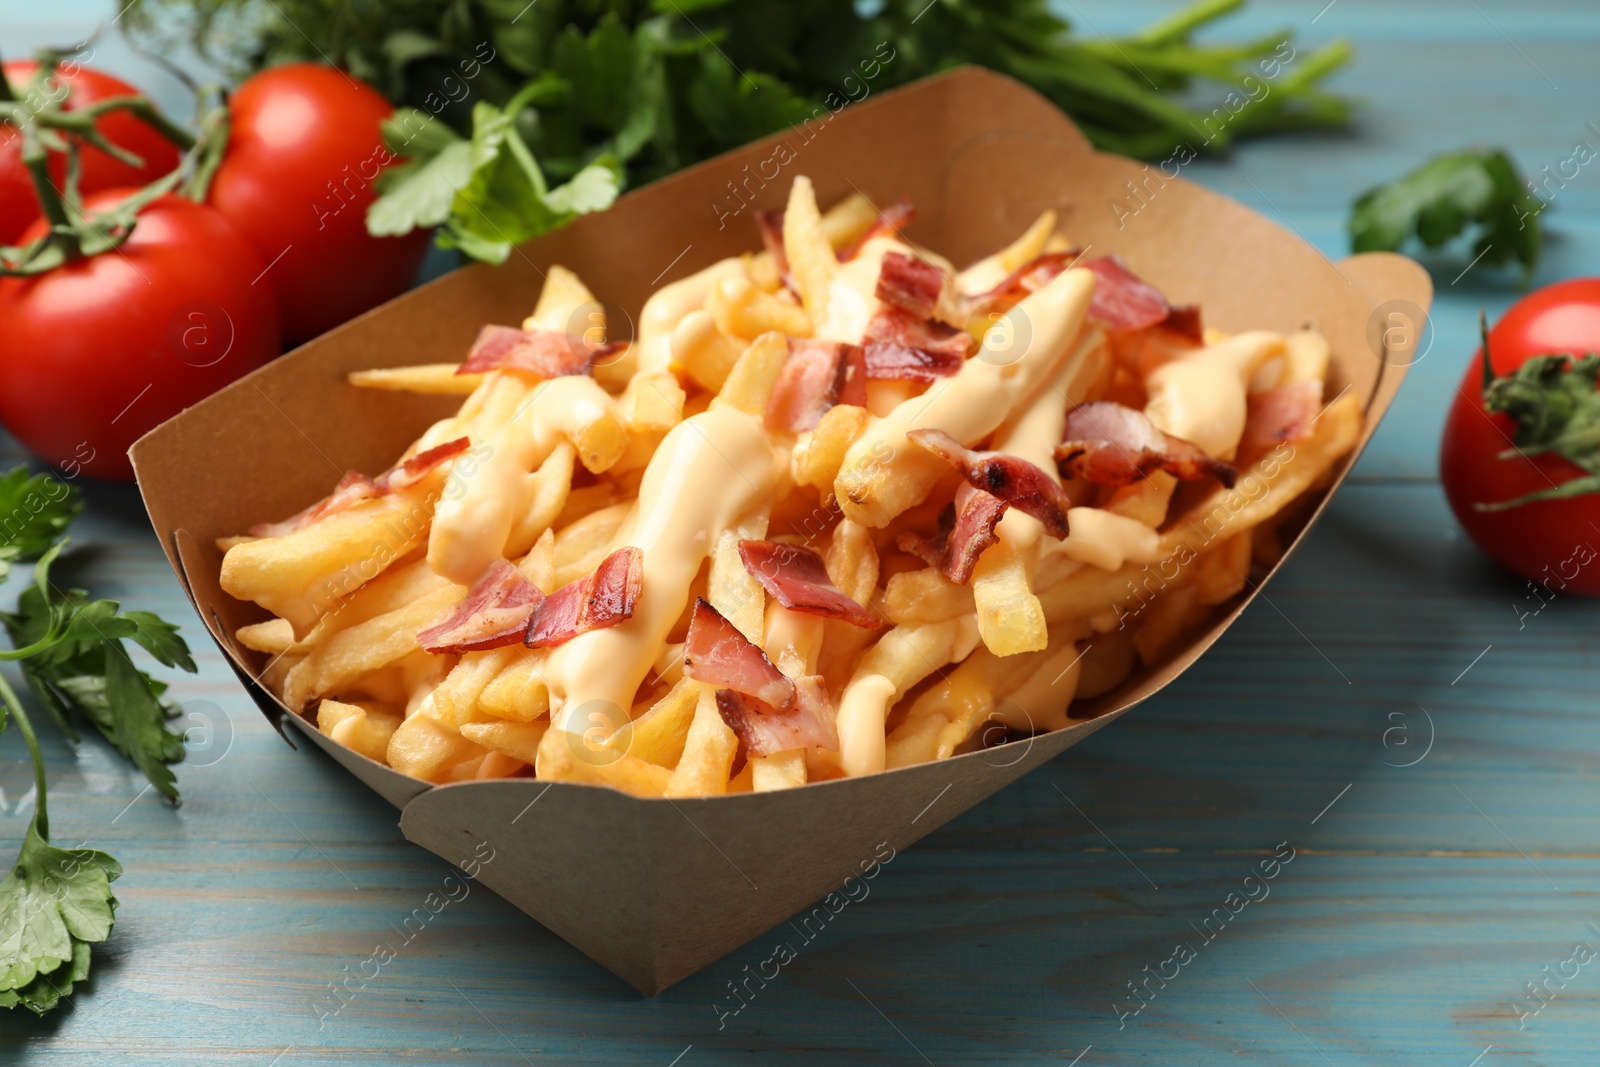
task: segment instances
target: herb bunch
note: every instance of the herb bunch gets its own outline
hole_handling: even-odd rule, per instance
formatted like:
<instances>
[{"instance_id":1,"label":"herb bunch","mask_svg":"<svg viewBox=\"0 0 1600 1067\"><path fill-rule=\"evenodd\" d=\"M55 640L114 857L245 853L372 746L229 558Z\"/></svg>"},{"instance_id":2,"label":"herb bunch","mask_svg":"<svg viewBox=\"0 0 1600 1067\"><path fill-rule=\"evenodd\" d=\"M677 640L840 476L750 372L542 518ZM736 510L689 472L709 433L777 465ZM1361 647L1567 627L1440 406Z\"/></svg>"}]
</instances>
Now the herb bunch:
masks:
<instances>
[{"instance_id":1,"label":"herb bunch","mask_svg":"<svg viewBox=\"0 0 1600 1067\"><path fill-rule=\"evenodd\" d=\"M1241 136L1345 124L1350 104L1319 85L1351 52L1342 40L1300 57L1290 72L1262 93L1258 63L1290 40L1286 30L1244 43L1197 44L1195 33L1242 6L1245 0L1199 0L1128 38L1081 38L1040 0L435 0L137 0L122 21L136 38L152 43L183 37L206 57L237 74L293 58L334 63L375 85L400 107L389 140L414 162L384 181L385 197L368 217L376 233L443 224L446 241L479 258L502 259L512 244L609 202L617 192L873 94L964 63L986 66L1030 84L1067 112L1099 147L1133 156L1157 157L1186 142L1220 150ZM1208 127L1214 98L1234 94L1223 129ZM549 182L573 182L550 193Z\"/></svg>"}]
</instances>

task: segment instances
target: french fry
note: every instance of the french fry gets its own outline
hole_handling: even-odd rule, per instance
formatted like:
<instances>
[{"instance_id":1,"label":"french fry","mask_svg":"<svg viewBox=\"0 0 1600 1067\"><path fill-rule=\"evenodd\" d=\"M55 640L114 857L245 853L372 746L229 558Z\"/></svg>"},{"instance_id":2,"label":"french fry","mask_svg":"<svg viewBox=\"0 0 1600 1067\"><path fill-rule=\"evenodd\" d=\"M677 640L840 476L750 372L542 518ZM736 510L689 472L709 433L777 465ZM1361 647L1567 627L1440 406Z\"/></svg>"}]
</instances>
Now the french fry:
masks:
<instances>
[{"instance_id":1,"label":"french fry","mask_svg":"<svg viewBox=\"0 0 1600 1067\"><path fill-rule=\"evenodd\" d=\"M235 598L256 602L273 614L287 619L301 637L321 618L366 583L425 542L431 522L432 503L442 479L429 479L410 489L366 501L281 537L262 538L233 547L222 560L221 586Z\"/></svg>"},{"instance_id":2,"label":"french fry","mask_svg":"<svg viewBox=\"0 0 1600 1067\"><path fill-rule=\"evenodd\" d=\"M872 608L881 565L869 529L843 518L834 527L824 559L830 580L850 597L868 608ZM816 672L825 677L830 693L839 694L850 677L859 654L877 635L874 631L838 620L823 620L823 643L817 657Z\"/></svg>"},{"instance_id":3,"label":"french fry","mask_svg":"<svg viewBox=\"0 0 1600 1067\"><path fill-rule=\"evenodd\" d=\"M1054 234L1057 220L1054 210L1045 209L1030 226L1009 245L998 253L999 264L1008 273L1019 269L1036 258L1042 253L1049 238Z\"/></svg>"},{"instance_id":4,"label":"french fry","mask_svg":"<svg viewBox=\"0 0 1600 1067\"><path fill-rule=\"evenodd\" d=\"M722 336L749 341L769 331L776 331L795 337L809 337L812 330L812 323L805 310L776 294L764 291L747 279L734 277L721 280L712 289L707 298L705 311L713 317L717 329Z\"/></svg>"},{"instance_id":5,"label":"french fry","mask_svg":"<svg viewBox=\"0 0 1600 1067\"><path fill-rule=\"evenodd\" d=\"M471 722L461 725L460 730L463 737L495 752L501 753L525 764L532 765L536 760L540 742L550 725L548 718L532 722Z\"/></svg>"},{"instance_id":6,"label":"french fry","mask_svg":"<svg viewBox=\"0 0 1600 1067\"><path fill-rule=\"evenodd\" d=\"M389 742L402 720L398 713L383 710L373 704L359 705L324 699L319 704L317 718L318 729L335 741L373 760L381 762L385 760Z\"/></svg>"},{"instance_id":7,"label":"french fry","mask_svg":"<svg viewBox=\"0 0 1600 1067\"><path fill-rule=\"evenodd\" d=\"M518 644L485 651L469 652L461 656L457 664L432 691L430 713L441 722L454 727L482 719L480 698L488 686L520 656L529 652Z\"/></svg>"},{"instance_id":8,"label":"french fry","mask_svg":"<svg viewBox=\"0 0 1600 1067\"><path fill-rule=\"evenodd\" d=\"M827 410L813 430L805 447L795 454L795 475L798 483L818 489L826 501L832 500L833 484L843 464L847 451L859 435L869 416L865 409L854 405L839 404Z\"/></svg>"},{"instance_id":9,"label":"french fry","mask_svg":"<svg viewBox=\"0 0 1600 1067\"><path fill-rule=\"evenodd\" d=\"M722 718L716 703L715 690L709 686L701 686L692 719L686 735L683 753L671 775L663 795L670 797L706 796L725 793L738 745L738 739Z\"/></svg>"},{"instance_id":10,"label":"french fry","mask_svg":"<svg viewBox=\"0 0 1600 1067\"><path fill-rule=\"evenodd\" d=\"M700 387L714 392L721 389L742 351L741 342L719 331L716 321L709 311L702 309L688 312L672 331L670 345L673 365L684 373Z\"/></svg>"},{"instance_id":11,"label":"french fry","mask_svg":"<svg viewBox=\"0 0 1600 1067\"><path fill-rule=\"evenodd\" d=\"M477 708L486 715L505 720L525 723L537 720L549 711L549 689L542 670L543 659L537 651L522 649L483 687L477 699Z\"/></svg>"},{"instance_id":12,"label":"french fry","mask_svg":"<svg viewBox=\"0 0 1600 1067\"><path fill-rule=\"evenodd\" d=\"M772 332L761 335L749 344L738 358L712 405L728 405L750 414L760 416L764 414L770 394L788 354L787 341L780 333Z\"/></svg>"},{"instance_id":13,"label":"french fry","mask_svg":"<svg viewBox=\"0 0 1600 1067\"><path fill-rule=\"evenodd\" d=\"M774 293L782 288L783 282L774 257L770 252L762 251L754 253L747 253L744 258L746 273L752 283L765 292Z\"/></svg>"},{"instance_id":14,"label":"french fry","mask_svg":"<svg viewBox=\"0 0 1600 1067\"><path fill-rule=\"evenodd\" d=\"M628 430L636 436L670 429L682 420L686 394L674 375L669 372L651 375L639 374L630 379L619 400L619 407Z\"/></svg>"},{"instance_id":15,"label":"french fry","mask_svg":"<svg viewBox=\"0 0 1600 1067\"><path fill-rule=\"evenodd\" d=\"M302 708L312 699L338 691L362 674L382 668L418 648L417 631L431 624L459 602L466 590L452 585L425 596L401 608L340 631L316 648L290 671L284 683L283 700L293 709Z\"/></svg>"},{"instance_id":16,"label":"french fry","mask_svg":"<svg viewBox=\"0 0 1600 1067\"><path fill-rule=\"evenodd\" d=\"M642 714L613 733L604 743L609 748L624 752L664 768L675 767L681 759L700 695L701 684L693 679L682 677L666 693Z\"/></svg>"},{"instance_id":17,"label":"french fry","mask_svg":"<svg viewBox=\"0 0 1600 1067\"><path fill-rule=\"evenodd\" d=\"M363 388L433 395L468 395L474 392L486 377L481 374L458 374L459 363L433 363L391 368L385 368L351 372L346 376L349 384Z\"/></svg>"},{"instance_id":18,"label":"french fry","mask_svg":"<svg viewBox=\"0 0 1600 1067\"><path fill-rule=\"evenodd\" d=\"M558 264L552 264L545 273L544 282L534 310L522 323L524 330L545 330L578 335L598 343L605 340L605 315L593 294L574 272ZM589 331L596 328L599 332L591 338Z\"/></svg>"},{"instance_id":19,"label":"french fry","mask_svg":"<svg viewBox=\"0 0 1600 1067\"><path fill-rule=\"evenodd\" d=\"M475 777L479 780L504 778L513 776L528 766L525 762L496 751L491 751L482 759Z\"/></svg>"},{"instance_id":20,"label":"french fry","mask_svg":"<svg viewBox=\"0 0 1600 1067\"><path fill-rule=\"evenodd\" d=\"M1251 538L1248 530L1227 539L1216 547L1202 555L1194 585L1196 597L1199 603L1206 606L1219 604L1231 598L1244 588L1251 563Z\"/></svg>"},{"instance_id":21,"label":"french fry","mask_svg":"<svg viewBox=\"0 0 1600 1067\"><path fill-rule=\"evenodd\" d=\"M517 563L518 568L539 590L547 595L557 588L554 578L555 563L554 542L554 530L547 528L539 537L529 551Z\"/></svg>"},{"instance_id":22,"label":"french fry","mask_svg":"<svg viewBox=\"0 0 1600 1067\"><path fill-rule=\"evenodd\" d=\"M973 586L953 583L934 567L921 570L903 572L894 575L888 580L884 601L885 615L898 626L938 622L972 614L977 610Z\"/></svg>"},{"instance_id":23,"label":"french fry","mask_svg":"<svg viewBox=\"0 0 1600 1067\"><path fill-rule=\"evenodd\" d=\"M541 535L550 529L563 511L571 485L576 449L569 442L560 442L531 476L533 489L528 507L514 522L503 550L509 559L525 555Z\"/></svg>"},{"instance_id":24,"label":"french fry","mask_svg":"<svg viewBox=\"0 0 1600 1067\"><path fill-rule=\"evenodd\" d=\"M609 786L637 796L656 797L668 795L673 772L630 755L611 751L592 752L586 747L587 741L557 729L550 729L543 735L535 765L537 777L551 781L568 781Z\"/></svg>"},{"instance_id":25,"label":"french fry","mask_svg":"<svg viewBox=\"0 0 1600 1067\"><path fill-rule=\"evenodd\" d=\"M440 781L450 768L470 760L480 759L487 753L483 747L460 735L454 728L444 725L430 715L415 713L398 726L390 739L386 754L389 765L399 772L427 781Z\"/></svg>"},{"instance_id":26,"label":"french fry","mask_svg":"<svg viewBox=\"0 0 1600 1067\"><path fill-rule=\"evenodd\" d=\"M751 789L755 792L770 791L798 786L806 784L806 752L800 748L762 757L751 757L746 766L751 770Z\"/></svg>"},{"instance_id":27,"label":"french fry","mask_svg":"<svg viewBox=\"0 0 1600 1067\"><path fill-rule=\"evenodd\" d=\"M1095 635L1084 648L1083 657L1080 661L1076 699L1087 699L1103 695L1121 684L1131 673L1137 662L1137 655L1131 630L1125 629Z\"/></svg>"},{"instance_id":28,"label":"french fry","mask_svg":"<svg viewBox=\"0 0 1600 1067\"><path fill-rule=\"evenodd\" d=\"M742 539L762 539L766 534L768 519L768 507L762 507L738 520L733 528L723 531L712 552L708 578L707 597L708 602L753 643L760 644L764 634L766 601L763 587L745 566L738 552L738 542Z\"/></svg>"},{"instance_id":29,"label":"french fry","mask_svg":"<svg viewBox=\"0 0 1600 1067\"><path fill-rule=\"evenodd\" d=\"M877 222L880 215L879 209L864 195L859 192L853 192L830 207L821 215L821 226L831 246L836 250L842 249L858 240Z\"/></svg>"},{"instance_id":30,"label":"french fry","mask_svg":"<svg viewBox=\"0 0 1600 1067\"><path fill-rule=\"evenodd\" d=\"M1116 489L1109 500L1104 506L1105 510L1134 519L1154 529L1160 528L1165 522L1171 499L1177 484L1177 478L1163 471L1157 471L1136 482Z\"/></svg>"},{"instance_id":31,"label":"french fry","mask_svg":"<svg viewBox=\"0 0 1600 1067\"><path fill-rule=\"evenodd\" d=\"M1193 583L1171 590L1158 597L1139 615L1137 625L1133 632L1133 644L1141 661L1148 667L1167 658L1181 643L1210 613L1211 607L1199 599Z\"/></svg>"},{"instance_id":32,"label":"french fry","mask_svg":"<svg viewBox=\"0 0 1600 1067\"><path fill-rule=\"evenodd\" d=\"M266 621L240 627L235 633L236 638L244 647L271 655L276 655L286 652L296 644L292 627L286 619L275 618Z\"/></svg>"},{"instance_id":33,"label":"french fry","mask_svg":"<svg viewBox=\"0 0 1600 1067\"><path fill-rule=\"evenodd\" d=\"M1328 340L1322 335L1314 331L1298 331L1285 336L1284 368L1278 384L1288 385L1306 381L1321 381L1326 378L1331 352Z\"/></svg>"},{"instance_id":34,"label":"french fry","mask_svg":"<svg viewBox=\"0 0 1600 1067\"><path fill-rule=\"evenodd\" d=\"M621 503L591 513L556 531L554 539L554 571L552 580L557 588L592 572L601 560L609 553L611 541L631 513L633 504Z\"/></svg>"},{"instance_id":35,"label":"french fry","mask_svg":"<svg viewBox=\"0 0 1600 1067\"><path fill-rule=\"evenodd\" d=\"M783 220L783 245L790 272L799 290L804 309L813 324L821 323L826 319L830 290L839 268L835 251L823 227L812 185L808 177L798 176L792 184Z\"/></svg>"},{"instance_id":36,"label":"french fry","mask_svg":"<svg viewBox=\"0 0 1600 1067\"><path fill-rule=\"evenodd\" d=\"M1001 542L988 547L978 561L972 577L971 588L980 635L989 651L997 656L1006 657L1028 652L1042 651L1048 645L1048 634L1042 606L1034 593L1026 554L1007 543Z\"/></svg>"}]
</instances>

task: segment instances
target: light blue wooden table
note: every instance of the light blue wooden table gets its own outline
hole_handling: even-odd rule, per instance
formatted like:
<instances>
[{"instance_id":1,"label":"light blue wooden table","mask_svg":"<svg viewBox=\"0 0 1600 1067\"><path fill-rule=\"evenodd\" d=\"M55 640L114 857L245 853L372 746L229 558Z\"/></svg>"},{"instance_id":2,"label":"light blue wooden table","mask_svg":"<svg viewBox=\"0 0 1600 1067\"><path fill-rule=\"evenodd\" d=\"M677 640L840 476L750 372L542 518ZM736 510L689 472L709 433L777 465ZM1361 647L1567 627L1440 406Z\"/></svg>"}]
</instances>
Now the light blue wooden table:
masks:
<instances>
[{"instance_id":1,"label":"light blue wooden table","mask_svg":"<svg viewBox=\"0 0 1600 1067\"><path fill-rule=\"evenodd\" d=\"M1560 597L1519 627L1522 583L1491 568L1459 534L1435 483L1436 439L1447 400L1473 344L1478 306L1497 314L1513 294L1481 268L1452 283L1461 263L1439 268L1434 339L1357 473L1297 557L1214 651L1159 698L904 853L740 1014L719 1030L713 1004L766 951L754 943L648 1002L483 889L450 906L333 1017L331 992L452 869L401 838L392 809L314 750L289 751L243 695L180 596L131 488L92 487L82 528L82 577L101 593L184 620L203 669L174 692L217 739L179 772L185 804L173 810L102 744L49 744L55 834L112 850L126 866L117 929L73 1007L41 1022L19 1013L0 1018L0 1062L48 1065L495 1064L957 1064L1590 1065L1600 1062L1600 965L1582 967L1536 1016L1525 994L1585 942L1600 948L1600 653L1594 637L1600 606ZM1508 145L1530 172L1563 159L1600 113L1600 11L1587 2L1301 0L1258 4L1229 31L1240 36L1288 25L1307 43L1348 35L1359 59L1337 84L1368 103L1350 135L1268 141L1187 174L1280 219L1336 257L1351 197L1433 152L1473 142ZM1585 171L1558 196L1543 281L1584 273L1600 261L1600 172ZM78 36L108 5L78 1L48 6L7 2L2 36L8 53ZM0 834L12 848L31 809L31 781L18 737L0 737ZM1282 841L1296 857L1208 942L1201 925ZM1127 30L1166 8L1164 3L1064 4L1085 29ZM1180 941L1196 954L1168 983L1150 980L1141 1012L1129 986L1162 969ZM109 38L102 60L157 86L165 83Z\"/></svg>"}]
</instances>

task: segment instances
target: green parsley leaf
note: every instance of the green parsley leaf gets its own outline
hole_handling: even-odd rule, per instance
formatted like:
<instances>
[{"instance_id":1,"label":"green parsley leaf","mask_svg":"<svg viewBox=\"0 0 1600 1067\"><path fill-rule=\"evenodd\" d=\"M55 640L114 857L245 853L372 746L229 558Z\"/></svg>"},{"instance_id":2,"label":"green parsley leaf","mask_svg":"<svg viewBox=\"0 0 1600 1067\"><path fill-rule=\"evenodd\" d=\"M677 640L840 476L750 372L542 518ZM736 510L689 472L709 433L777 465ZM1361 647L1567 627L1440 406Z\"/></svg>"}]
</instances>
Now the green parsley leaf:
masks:
<instances>
[{"instance_id":1,"label":"green parsley leaf","mask_svg":"<svg viewBox=\"0 0 1600 1067\"><path fill-rule=\"evenodd\" d=\"M1480 233L1473 246L1474 258L1492 266L1520 262L1525 284L1531 277L1540 257L1542 241L1539 219L1544 204L1530 192L1510 156L1502 149L1472 149L1437 156L1399 179L1366 192L1355 201L1348 225L1354 252L1399 250L1413 232L1425 247L1438 248L1475 225Z\"/></svg>"},{"instance_id":2,"label":"green parsley leaf","mask_svg":"<svg viewBox=\"0 0 1600 1067\"><path fill-rule=\"evenodd\" d=\"M76 490L52 474L44 473L29 476L27 468L17 467L0 477L0 580L8 573L11 562L38 558L64 533L68 525L82 508Z\"/></svg>"},{"instance_id":3,"label":"green parsley leaf","mask_svg":"<svg viewBox=\"0 0 1600 1067\"><path fill-rule=\"evenodd\" d=\"M0 884L0 1006L27 1006L41 1014L88 974L87 944L105 941L112 929L117 903L109 884L122 874L120 865L110 855L91 849L64 850L51 846L40 830L41 815L35 814L12 872Z\"/></svg>"}]
</instances>

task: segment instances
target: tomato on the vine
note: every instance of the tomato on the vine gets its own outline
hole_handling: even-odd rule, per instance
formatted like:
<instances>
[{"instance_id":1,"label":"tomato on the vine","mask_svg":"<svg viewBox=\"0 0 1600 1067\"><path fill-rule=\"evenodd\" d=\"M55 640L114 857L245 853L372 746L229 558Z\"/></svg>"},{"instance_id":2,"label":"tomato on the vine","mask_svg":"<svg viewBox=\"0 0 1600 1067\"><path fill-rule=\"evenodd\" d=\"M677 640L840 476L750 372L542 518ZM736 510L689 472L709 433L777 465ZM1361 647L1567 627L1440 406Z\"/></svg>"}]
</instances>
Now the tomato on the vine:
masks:
<instances>
[{"instance_id":1,"label":"tomato on the vine","mask_svg":"<svg viewBox=\"0 0 1600 1067\"><path fill-rule=\"evenodd\" d=\"M142 166L132 166L89 144L78 144L80 165L79 190L85 196L112 188L144 185L172 171L179 164L179 151L163 134L136 116L118 110L102 116L94 126L110 142L141 158ZM24 229L42 214L31 174L21 160L22 138L11 124L0 124L0 245L16 244ZM66 93L60 108L67 113L111 97L138 95L139 90L120 79L81 65L63 63L42 91L54 94ZM3 63L4 78L21 101L32 109L45 101L29 101L22 88L38 67L34 60L12 60ZM62 152L50 152L48 169L58 189L64 182L67 162Z\"/></svg>"},{"instance_id":2,"label":"tomato on the vine","mask_svg":"<svg viewBox=\"0 0 1600 1067\"><path fill-rule=\"evenodd\" d=\"M126 449L143 433L280 353L280 328L276 297L265 284L254 284L266 263L220 212L175 195L165 195L144 207L130 236L117 251L80 258L36 275L0 278L0 421L34 453L71 474L126 480L133 476ZM87 210L104 209L135 190L106 191L85 201ZM25 241L45 235L42 219L22 234Z\"/></svg>"},{"instance_id":3,"label":"tomato on the vine","mask_svg":"<svg viewBox=\"0 0 1600 1067\"><path fill-rule=\"evenodd\" d=\"M1532 293L1512 306L1488 335L1488 375L1481 348L1469 365L1445 424L1440 457L1441 480L1450 505L1467 533L1487 554L1519 575L1570 592L1600 596L1600 394L1595 393L1600 361L1582 358L1600 351L1600 277L1561 282Z\"/></svg>"},{"instance_id":4,"label":"tomato on the vine","mask_svg":"<svg viewBox=\"0 0 1600 1067\"><path fill-rule=\"evenodd\" d=\"M271 67L245 80L230 97L231 127L229 143L207 201L230 219L251 242L269 267L267 277L279 296L286 340L301 343L404 291L414 279L430 238L425 230L398 237L373 237L366 232L366 209L376 196L371 183L392 157L383 144L380 125L393 108L375 89L338 70L308 62Z\"/></svg>"}]
</instances>

